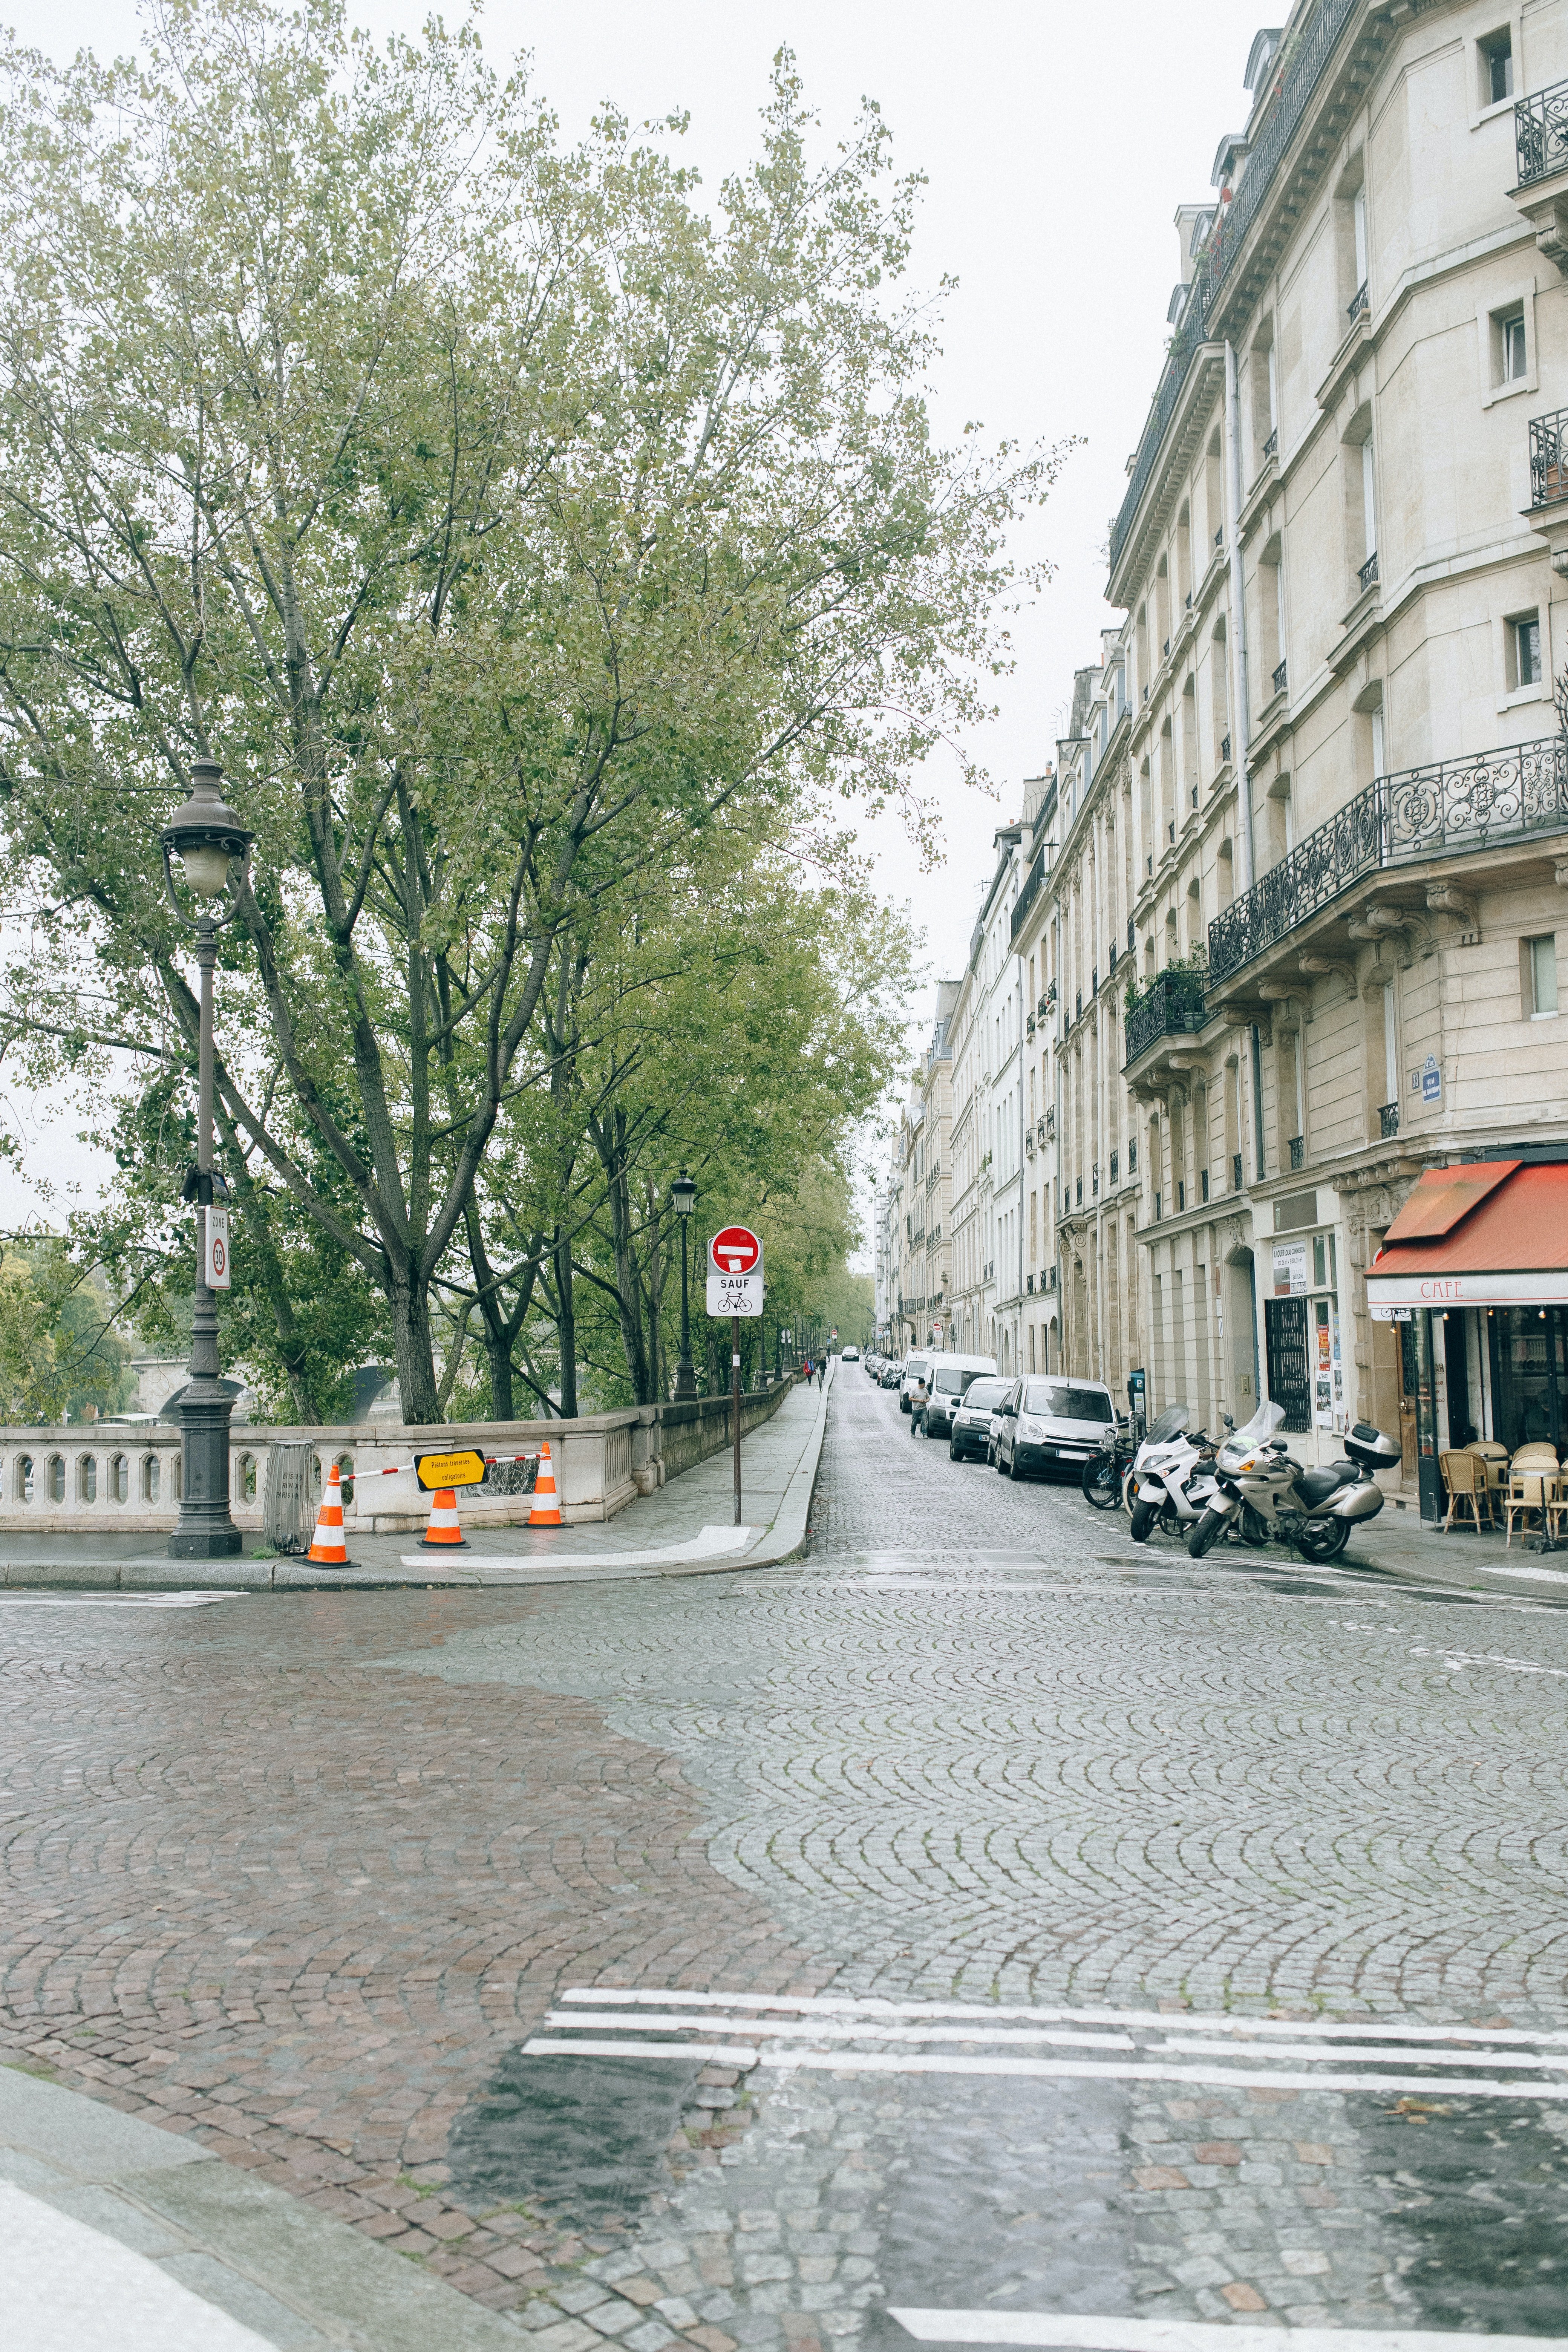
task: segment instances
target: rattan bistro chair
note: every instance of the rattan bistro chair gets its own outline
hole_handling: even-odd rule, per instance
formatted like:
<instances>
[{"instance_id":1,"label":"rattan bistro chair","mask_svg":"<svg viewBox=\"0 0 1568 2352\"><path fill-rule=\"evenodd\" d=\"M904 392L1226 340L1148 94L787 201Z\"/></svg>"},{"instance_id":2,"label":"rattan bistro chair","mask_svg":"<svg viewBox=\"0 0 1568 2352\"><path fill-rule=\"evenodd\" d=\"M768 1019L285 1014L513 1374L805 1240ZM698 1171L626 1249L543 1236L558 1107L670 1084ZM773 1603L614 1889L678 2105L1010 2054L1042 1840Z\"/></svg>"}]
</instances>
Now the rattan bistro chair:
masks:
<instances>
[{"instance_id":1,"label":"rattan bistro chair","mask_svg":"<svg viewBox=\"0 0 1568 2352\"><path fill-rule=\"evenodd\" d=\"M1473 1453L1460 1450L1444 1452L1439 1458L1440 1472L1450 1500L1443 1528L1446 1533L1453 1527L1457 1510L1463 1526L1463 1507L1468 1505L1476 1532L1481 1532L1481 1515L1484 1508L1489 1523L1491 1517L1489 1493L1484 1462Z\"/></svg>"},{"instance_id":2,"label":"rattan bistro chair","mask_svg":"<svg viewBox=\"0 0 1568 2352\"><path fill-rule=\"evenodd\" d=\"M1506 1529L1505 1549L1510 1547L1516 1517L1526 1529L1533 1517L1543 1533L1554 1536L1567 1506L1562 1498L1561 1483L1554 1471L1542 1466L1521 1468L1516 1455L1504 1503Z\"/></svg>"}]
</instances>

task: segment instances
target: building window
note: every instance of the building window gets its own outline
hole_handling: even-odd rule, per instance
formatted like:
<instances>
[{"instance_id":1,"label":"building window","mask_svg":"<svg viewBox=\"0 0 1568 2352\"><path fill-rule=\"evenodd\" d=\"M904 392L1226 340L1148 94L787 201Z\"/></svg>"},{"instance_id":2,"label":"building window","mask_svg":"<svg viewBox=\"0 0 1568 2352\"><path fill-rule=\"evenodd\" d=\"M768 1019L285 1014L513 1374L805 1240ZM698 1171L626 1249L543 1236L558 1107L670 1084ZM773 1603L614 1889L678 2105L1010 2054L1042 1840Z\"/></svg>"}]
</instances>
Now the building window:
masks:
<instances>
[{"instance_id":1,"label":"building window","mask_svg":"<svg viewBox=\"0 0 1568 2352\"><path fill-rule=\"evenodd\" d=\"M1505 28L1482 39L1479 45L1481 70L1481 94L1483 105L1500 104L1512 97L1514 90L1513 63L1510 29Z\"/></svg>"},{"instance_id":2,"label":"building window","mask_svg":"<svg viewBox=\"0 0 1568 2352\"><path fill-rule=\"evenodd\" d=\"M1523 941L1525 967L1525 993L1528 1016L1534 1019L1554 1016L1558 1011L1558 987L1555 933L1529 938Z\"/></svg>"},{"instance_id":3,"label":"building window","mask_svg":"<svg viewBox=\"0 0 1568 2352\"><path fill-rule=\"evenodd\" d=\"M1515 616L1508 624L1508 685L1511 692L1542 683L1542 675L1540 619L1538 611Z\"/></svg>"},{"instance_id":4,"label":"building window","mask_svg":"<svg viewBox=\"0 0 1568 2352\"><path fill-rule=\"evenodd\" d=\"M1524 314L1521 310L1499 319L1500 376L1502 383L1520 381L1526 376L1528 368Z\"/></svg>"}]
</instances>

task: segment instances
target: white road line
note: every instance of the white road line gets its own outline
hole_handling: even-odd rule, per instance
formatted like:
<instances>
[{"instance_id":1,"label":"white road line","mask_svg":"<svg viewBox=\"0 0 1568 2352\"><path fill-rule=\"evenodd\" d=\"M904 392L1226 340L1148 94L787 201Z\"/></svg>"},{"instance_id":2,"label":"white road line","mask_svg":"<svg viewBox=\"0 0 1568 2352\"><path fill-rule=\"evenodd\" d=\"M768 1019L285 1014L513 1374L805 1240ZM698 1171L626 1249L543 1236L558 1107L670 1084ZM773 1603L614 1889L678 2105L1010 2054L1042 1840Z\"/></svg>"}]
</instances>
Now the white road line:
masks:
<instances>
[{"instance_id":1,"label":"white road line","mask_svg":"<svg viewBox=\"0 0 1568 2352\"><path fill-rule=\"evenodd\" d=\"M978 2055L905 2053L713 2045L697 2042L616 2041L572 2037L551 2039L536 2036L524 2045L525 2055L696 2056L739 2065L759 2063L771 2069L923 2074L977 2075L1034 2080L1129 2080L1243 2088L1264 2085L1310 2092L1364 2091L1480 2097L1508 2097L1542 2102L1568 2101L1568 2084L1543 2084L1479 2078L1289 2072L1272 2069L1211 2066L1179 2067L1146 2062L1029 2059Z\"/></svg>"},{"instance_id":2,"label":"white road line","mask_svg":"<svg viewBox=\"0 0 1568 2352\"><path fill-rule=\"evenodd\" d=\"M750 2068L759 2063L756 2048L718 2042L674 2042L638 2044L615 2041L577 2038L553 2040L534 2036L523 2045L523 2054L531 2056L574 2055L677 2057Z\"/></svg>"},{"instance_id":3,"label":"white road line","mask_svg":"<svg viewBox=\"0 0 1568 2352\"><path fill-rule=\"evenodd\" d=\"M1477 2067L1500 2064L1510 2067L1548 2069L1557 2071L1568 2070L1568 2053L1547 2057L1523 2051L1515 2055L1493 2050L1476 2052L1436 2050L1426 2058L1410 2047L1358 2047L1353 2053L1358 2064L1443 2064ZM1289 2059L1328 2063L1330 2053L1309 2043L1270 2044L1254 2053L1259 2061L1269 2063ZM1212 2054L1215 2045L1208 2041L1170 2040L1150 2046L1154 2054Z\"/></svg>"},{"instance_id":4,"label":"white road line","mask_svg":"<svg viewBox=\"0 0 1568 2352\"><path fill-rule=\"evenodd\" d=\"M1041 2352L1073 2347L1075 2352L1457 2352L1463 2345L1484 2345L1486 2352L1568 2352L1568 2336L1489 2335L1479 2336L1459 2331L1289 2326L1150 2320L1096 2315L889 2307L889 2315L919 2342L1039 2347Z\"/></svg>"},{"instance_id":5,"label":"white road line","mask_svg":"<svg viewBox=\"0 0 1568 2352\"><path fill-rule=\"evenodd\" d=\"M1476 2043L1485 2045L1568 2046L1568 2031L1534 2032L1524 2029L1395 2022L1346 2022L1198 2015L1174 2012L889 2000L881 1997L819 1996L569 1986L560 1995L563 2004L735 2010L758 2009L824 2015L858 2015L892 2021L928 2018L988 2019L993 2021L1148 2027L1164 2032L1243 2037Z\"/></svg>"},{"instance_id":6,"label":"white road line","mask_svg":"<svg viewBox=\"0 0 1568 2352\"><path fill-rule=\"evenodd\" d=\"M174 1594L98 1592L65 1593L26 1592L0 1590L0 1607L89 1608L94 1607L123 1607L147 1609L182 1609L202 1607L242 1597L237 1591Z\"/></svg>"},{"instance_id":7,"label":"white road line","mask_svg":"<svg viewBox=\"0 0 1568 2352\"><path fill-rule=\"evenodd\" d=\"M977 2024L942 2026L884 2024L853 2021L754 2020L725 2015L702 2019L702 2029L716 2033L752 2033L818 2042L827 2039L861 2040L878 2042L980 2041L994 2044L1015 2045L1042 2043L1131 2052L1136 2046L1128 2034L1077 2032L1051 2027L998 2031ZM696 2031L696 2021L676 2012L639 2011L627 2032ZM602 2013L592 2011L552 2011L543 2021L543 2029L605 2029L607 2021ZM1511 2063L1542 2064L1553 2063L1532 2058ZM1472 2063L1489 2063L1491 2059L1480 2056ZM1559 2063L1568 2067L1568 2056Z\"/></svg>"}]
</instances>

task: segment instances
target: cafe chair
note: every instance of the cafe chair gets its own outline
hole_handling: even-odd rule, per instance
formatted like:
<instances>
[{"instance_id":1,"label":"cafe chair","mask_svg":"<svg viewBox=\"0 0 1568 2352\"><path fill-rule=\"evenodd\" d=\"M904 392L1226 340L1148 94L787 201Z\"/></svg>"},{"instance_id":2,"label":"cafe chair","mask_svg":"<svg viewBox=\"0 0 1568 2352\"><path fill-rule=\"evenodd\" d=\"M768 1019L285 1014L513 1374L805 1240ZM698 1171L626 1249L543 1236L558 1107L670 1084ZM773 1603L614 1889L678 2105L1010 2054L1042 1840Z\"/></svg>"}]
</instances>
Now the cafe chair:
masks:
<instances>
[{"instance_id":1,"label":"cafe chair","mask_svg":"<svg viewBox=\"0 0 1568 2352\"><path fill-rule=\"evenodd\" d=\"M1527 1529L1532 1518L1538 1523L1542 1533L1554 1536L1565 1507L1556 1475L1542 1467L1520 1469L1516 1454L1505 1501L1505 1549L1510 1545L1515 1519L1521 1521L1521 1528Z\"/></svg>"},{"instance_id":2,"label":"cafe chair","mask_svg":"<svg viewBox=\"0 0 1568 2352\"><path fill-rule=\"evenodd\" d=\"M1485 1463L1473 1453L1462 1450L1444 1452L1439 1458L1440 1472L1450 1500L1443 1531L1447 1532L1453 1526L1457 1510L1463 1526L1463 1507L1468 1506L1476 1532L1481 1532L1481 1514L1484 1507L1489 1523L1491 1515L1489 1492Z\"/></svg>"}]
</instances>

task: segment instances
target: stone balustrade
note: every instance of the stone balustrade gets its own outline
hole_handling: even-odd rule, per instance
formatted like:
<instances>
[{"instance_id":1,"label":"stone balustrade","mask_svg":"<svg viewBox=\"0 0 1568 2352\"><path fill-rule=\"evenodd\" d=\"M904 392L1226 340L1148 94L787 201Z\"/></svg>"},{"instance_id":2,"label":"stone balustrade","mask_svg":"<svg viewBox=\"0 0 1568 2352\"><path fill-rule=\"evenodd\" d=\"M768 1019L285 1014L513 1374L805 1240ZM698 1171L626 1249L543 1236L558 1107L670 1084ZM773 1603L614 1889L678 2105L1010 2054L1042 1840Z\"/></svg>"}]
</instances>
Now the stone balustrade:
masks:
<instances>
[{"instance_id":1,"label":"stone balustrade","mask_svg":"<svg viewBox=\"0 0 1568 2352\"><path fill-rule=\"evenodd\" d=\"M303 1441L313 1448L315 1494L335 1462L346 1481L344 1524L367 1534L418 1531L428 1522L429 1496L419 1488L412 1465L414 1454L469 1448L495 1457L535 1453L548 1441L563 1520L569 1523L603 1520L731 1442L728 1398L712 1398L688 1404L635 1407L578 1419L409 1427L370 1423L314 1429L242 1423L233 1430L230 1455L231 1511L236 1525L248 1536L263 1532L269 1444ZM181 1489L181 1433L169 1423L103 1421L62 1426L0 1427L0 1532L95 1534L166 1530L176 1524ZM458 1505L465 1528L516 1525L527 1519L531 1496L521 1490L462 1489ZM791 1382L742 1398L742 1433L772 1415Z\"/></svg>"}]
</instances>

